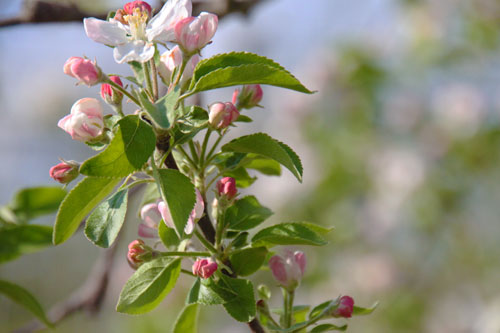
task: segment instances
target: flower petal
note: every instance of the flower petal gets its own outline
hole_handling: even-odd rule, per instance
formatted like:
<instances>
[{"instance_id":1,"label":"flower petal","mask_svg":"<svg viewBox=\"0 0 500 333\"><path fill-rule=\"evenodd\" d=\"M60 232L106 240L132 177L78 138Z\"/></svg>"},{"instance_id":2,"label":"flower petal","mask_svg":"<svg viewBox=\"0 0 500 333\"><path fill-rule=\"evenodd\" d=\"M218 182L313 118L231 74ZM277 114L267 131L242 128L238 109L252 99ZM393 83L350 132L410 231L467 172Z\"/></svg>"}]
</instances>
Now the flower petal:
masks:
<instances>
[{"instance_id":1,"label":"flower petal","mask_svg":"<svg viewBox=\"0 0 500 333\"><path fill-rule=\"evenodd\" d=\"M122 25L118 25L117 22L110 22L93 18L84 18L84 28L87 36L96 42L101 43L107 45L116 46L122 44L127 43L128 39L126 34L126 30L122 29Z\"/></svg>"},{"instance_id":2,"label":"flower petal","mask_svg":"<svg viewBox=\"0 0 500 333\"><path fill-rule=\"evenodd\" d=\"M138 229L138 234L140 237L149 238L157 238L158 236L158 232L157 228L154 228L145 224L146 223L140 223Z\"/></svg>"},{"instance_id":3,"label":"flower petal","mask_svg":"<svg viewBox=\"0 0 500 333\"><path fill-rule=\"evenodd\" d=\"M164 43L175 40L174 29L175 23L187 17L191 16L192 10L192 5L190 0L168 0L158 14L153 17L146 28L146 35L149 41L155 40Z\"/></svg>"},{"instance_id":4,"label":"flower petal","mask_svg":"<svg viewBox=\"0 0 500 333\"><path fill-rule=\"evenodd\" d=\"M125 62L136 61L143 63L151 59L154 55L155 49L153 44L140 40L135 40L123 45L116 46L113 53L115 61L120 64Z\"/></svg>"}]
</instances>

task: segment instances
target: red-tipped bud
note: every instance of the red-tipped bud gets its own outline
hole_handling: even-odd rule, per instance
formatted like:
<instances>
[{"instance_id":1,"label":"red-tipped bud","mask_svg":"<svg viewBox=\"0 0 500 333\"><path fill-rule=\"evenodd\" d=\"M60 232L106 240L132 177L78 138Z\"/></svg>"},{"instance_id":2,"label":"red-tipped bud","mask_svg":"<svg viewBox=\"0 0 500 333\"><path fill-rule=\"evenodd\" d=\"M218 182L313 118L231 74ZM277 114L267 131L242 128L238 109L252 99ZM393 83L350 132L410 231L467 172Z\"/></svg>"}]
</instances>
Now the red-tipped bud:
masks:
<instances>
[{"instance_id":1,"label":"red-tipped bud","mask_svg":"<svg viewBox=\"0 0 500 333\"><path fill-rule=\"evenodd\" d=\"M234 121L239 117L239 112L235 106L230 102L223 103L221 102L217 102L210 105L209 110L209 124L213 127L217 129L222 129L227 127Z\"/></svg>"},{"instance_id":2,"label":"red-tipped bud","mask_svg":"<svg viewBox=\"0 0 500 333\"><path fill-rule=\"evenodd\" d=\"M218 267L217 263L210 258L209 259L203 258L205 259L197 259L193 265L192 268L193 274L200 277L205 279L208 278L213 275L214 272L217 271Z\"/></svg>"},{"instance_id":3,"label":"red-tipped bud","mask_svg":"<svg viewBox=\"0 0 500 333\"><path fill-rule=\"evenodd\" d=\"M134 13L134 9L138 8L142 12L147 12L149 18L150 17L151 17L152 8L151 7L147 2L141 1L134 1L128 3L124 5L124 12L129 15L133 15Z\"/></svg>"},{"instance_id":4,"label":"red-tipped bud","mask_svg":"<svg viewBox=\"0 0 500 333\"><path fill-rule=\"evenodd\" d=\"M254 84L252 85L246 85L240 90L236 89L233 94L232 103L237 106L238 109L249 109L259 105L257 104L262 100L263 94L262 87L258 84Z\"/></svg>"},{"instance_id":5,"label":"red-tipped bud","mask_svg":"<svg viewBox=\"0 0 500 333\"><path fill-rule=\"evenodd\" d=\"M118 90L114 88L109 84L104 82L101 86L101 96L103 100L107 103L111 105L117 105L121 103L123 98L123 93ZM118 76L110 76L109 79L118 85L122 87L123 87L123 84L121 80Z\"/></svg>"},{"instance_id":6,"label":"red-tipped bud","mask_svg":"<svg viewBox=\"0 0 500 333\"><path fill-rule=\"evenodd\" d=\"M151 253L151 249L147 246L145 244L141 239L138 239L133 241L128 245L128 249L127 258L129 265L134 269L136 269L145 262L145 255Z\"/></svg>"},{"instance_id":7,"label":"red-tipped bud","mask_svg":"<svg viewBox=\"0 0 500 333\"><path fill-rule=\"evenodd\" d=\"M220 197L224 197L228 200L232 200L237 194L236 182L234 178L230 177L224 177L217 182L216 186L218 194Z\"/></svg>"},{"instance_id":8,"label":"red-tipped bud","mask_svg":"<svg viewBox=\"0 0 500 333\"><path fill-rule=\"evenodd\" d=\"M354 302L353 298L349 296L342 296L339 301L339 305L336 309L332 311L331 315L338 318L339 317L348 318L352 317Z\"/></svg>"},{"instance_id":9,"label":"red-tipped bud","mask_svg":"<svg viewBox=\"0 0 500 333\"><path fill-rule=\"evenodd\" d=\"M49 175L50 173L50 177L62 184L66 184L78 177L79 173L79 164L74 161L64 161L50 168Z\"/></svg>"},{"instance_id":10,"label":"red-tipped bud","mask_svg":"<svg viewBox=\"0 0 500 333\"><path fill-rule=\"evenodd\" d=\"M294 290L299 284L302 278L305 271L306 263L306 259L304 253L300 251L286 251L283 256L278 255L274 255L269 261L269 266L275 279L280 283L280 285L289 290Z\"/></svg>"},{"instance_id":11,"label":"red-tipped bud","mask_svg":"<svg viewBox=\"0 0 500 333\"><path fill-rule=\"evenodd\" d=\"M101 71L93 61L79 57L71 57L65 62L63 69L64 73L77 79L81 82L89 86L93 86L101 81Z\"/></svg>"},{"instance_id":12,"label":"red-tipped bud","mask_svg":"<svg viewBox=\"0 0 500 333\"><path fill-rule=\"evenodd\" d=\"M192 54L198 52L210 42L217 29L218 23L218 19L216 15L207 12L203 12L197 17L188 17L176 23L174 28L176 41L187 54Z\"/></svg>"}]
</instances>

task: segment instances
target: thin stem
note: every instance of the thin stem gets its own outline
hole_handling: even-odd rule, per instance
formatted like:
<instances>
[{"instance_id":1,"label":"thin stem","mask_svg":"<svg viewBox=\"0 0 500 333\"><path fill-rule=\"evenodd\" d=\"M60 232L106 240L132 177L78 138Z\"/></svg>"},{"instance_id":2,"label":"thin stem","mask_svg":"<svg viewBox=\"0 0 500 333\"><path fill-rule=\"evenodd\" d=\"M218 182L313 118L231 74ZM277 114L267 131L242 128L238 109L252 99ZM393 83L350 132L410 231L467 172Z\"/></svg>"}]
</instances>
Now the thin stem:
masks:
<instances>
[{"instance_id":1,"label":"thin stem","mask_svg":"<svg viewBox=\"0 0 500 333\"><path fill-rule=\"evenodd\" d=\"M217 251L215 247L201 234L195 229L194 232L197 237L204 246L211 252L215 254L217 253Z\"/></svg>"},{"instance_id":2,"label":"thin stem","mask_svg":"<svg viewBox=\"0 0 500 333\"><path fill-rule=\"evenodd\" d=\"M222 139L225 133L224 134L220 134L216 141L209 152L206 157L205 164L206 164L210 163L212 159L212 155L218 145Z\"/></svg>"},{"instance_id":3,"label":"thin stem","mask_svg":"<svg viewBox=\"0 0 500 333\"><path fill-rule=\"evenodd\" d=\"M158 98L158 78L156 66L154 58L155 57L151 58L150 63L152 75L153 93L153 95L155 102Z\"/></svg>"},{"instance_id":4,"label":"thin stem","mask_svg":"<svg viewBox=\"0 0 500 333\"><path fill-rule=\"evenodd\" d=\"M190 271L185 269L181 269L181 273L183 273L190 276L195 277L197 277Z\"/></svg>"},{"instance_id":5,"label":"thin stem","mask_svg":"<svg viewBox=\"0 0 500 333\"><path fill-rule=\"evenodd\" d=\"M193 159L193 160L197 165L199 161L199 157L196 151L196 149L192 140L190 140L188 144L190 149L191 155Z\"/></svg>"},{"instance_id":6,"label":"thin stem","mask_svg":"<svg viewBox=\"0 0 500 333\"><path fill-rule=\"evenodd\" d=\"M206 149L208 144L209 138L212 132L212 128L208 128L206 133L204 139L202 146L200 155L201 157L201 167L203 168L206 166L204 165Z\"/></svg>"},{"instance_id":7,"label":"thin stem","mask_svg":"<svg viewBox=\"0 0 500 333\"><path fill-rule=\"evenodd\" d=\"M215 242L215 247L218 251L221 250L222 244L222 239L224 231L225 214L225 210L223 208L217 217L216 235Z\"/></svg>"},{"instance_id":8,"label":"thin stem","mask_svg":"<svg viewBox=\"0 0 500 333\"><path fill-rule=\"evenodd\" d=\"M173 85L174 86L175 86L180 82L182 75L191 56L187 57L183 57L182 63L179 71L177 75L177 77Z\"/></svg>"},{"instance_id":9,"label":"thin stem","mask_svg":"<svg viewBox=\"0 0 500 333\"><path fill-rule=\"evenodd\" d=\"M144 74L146 81L147 89L151 96L153 96L153 88L152 84L150 71L148 62L144 62L143 65ZM154 100L153 101L154 103Z\"/></svg>"},{"instance_id":10,"label":"thin stem","mask_svg":"<svg viewBox=\"0 0 500 333\"><path fill-rule=\"evenodd\" d=\"M186 159L191 165L196 171L197 169L197 164L192 160L184 149L181 145L177 145L177 149L181 152Z\"/></svg>"},{"instance_id":11,"label":"thin stem","mask_svg":"<svg viewBox=\"0 0 500 333\"><path fill-rule=\"evenodd\" d=\"M124 117L125 115L123 112L122 108L122 104L121 103L119 104L113 105L112 107L114 111L118 113L121 117Z\"/></svg>"},{"instance_id":12,"label":"thin stem","mask_svg":"<svg viewBox=\"0 0 500 333\"><path fill-rule=\"evenodd\" d=\"M140 102L131 94L125 89L108 78L107 80L106 78L106 83L110 84L112 87L118 90L128 97L129 99L139 106L140 106Z\"/></svg>"},{"instance_id":13,"label":"thin stem","mask_svg":"<svg viewBox=\"0 0 500 333\"><path fill-rule=\"evenodd\" d=\"M173 145L171 144L170 144L168 149L162 157L160 161L160 166L164 164L166 159L167 159L173 149Z\"/></svg>"},{"instance_id":14,"label":"thin stem","mask_svg":"<svg viewBox=\"0 0 500 333\"><path fill-rule=\"evenodd\" d=\"M192 252L172 251L167 251L165 252L158 252L158 255L163 256L170 256L189 257L209 257L211 254L208 252Z\"/></svg>"},{"instance_id":15,"label":"thin stem","mask_svg":"<svg viewBox=\"0 0 500 333\"><path fill-rule=\"evenodd\" d=\"M291 327L292 323L293 308L294 296L294 291L288 291L287 289L283 288L284 308L284 327L285 329Z\"/></svg>"}]
</instances>

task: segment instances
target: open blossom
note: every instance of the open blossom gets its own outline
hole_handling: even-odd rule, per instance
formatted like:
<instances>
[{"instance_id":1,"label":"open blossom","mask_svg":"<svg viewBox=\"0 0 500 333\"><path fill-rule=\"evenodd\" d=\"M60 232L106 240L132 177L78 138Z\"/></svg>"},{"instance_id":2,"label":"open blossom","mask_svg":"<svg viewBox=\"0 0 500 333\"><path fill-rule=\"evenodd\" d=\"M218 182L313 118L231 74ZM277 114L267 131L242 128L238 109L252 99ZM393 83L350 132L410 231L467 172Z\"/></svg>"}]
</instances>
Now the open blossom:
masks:
<instances>
[{"instance_id":1,"label":"open blossom","mask_svg":"<svg viewBox=\"0 0 500 333\"><path fill-rule=\"evenodd\" d=\"M250 85L245 85L241 90L237 89L233 92L232 103L238 107L236 108L243 109L249 109L259 105L257 104L262 100L263 94L262 87L258 84L254 84Z\"/></svg>"},{"instance_id":2,"label":"open blossom","mask_svg":"<svg viewBox=\"0 0 500 333\"><path fill-rule=\"evenodd\" d=\"M349 296L342 296L339 301L339 303L338 307L334 310L333 311L331 315L334 317L341 317L348 318L352 317L354 302L353 298Z\"/></svg>"},{"instance_id":3,"label":"open blossom","mask_svg":"<svg viewBox=\"0 0 500 333\"><path fill-rule=\"evenodd\" d=\"M234 121L239 117L239 112L234 105L230 102L223 103L221 102L217 102L210 105L209 110L209 124L217 129L222 129L227 127Z\"/></svg>"},{"instance_id":4,"label":"open blossom","mask_svg":"<svg viewBox=\"0 0 500 333\"><path fill-rule=\"evenodd\" d=\"M103 118L103 113L101 105L98 100L91 98L82 98L73 104L70 114L61 119L57 125L71 135L73 139L84 142L91 141L101 135L104 127Z\"/></svg>"},{"instance_id":5,"label":"open blossom","mask_svg":"<svg viewBox=\"0 0 500 333\"><path fill-rule=\"evenodd\" d=\"M190 54L197 52L210 42L217 29L218 23L218 19L216 15L202 11L198 17L188 17L175 24L175 33L176 41L184 51Z\"/></svg>"},{"instance_id":6,"label":"open blossom","mask_svg":"<svg viewBox=\"0 0 500 333\"><path fill-rule=\"evenodd\" d=\"M216 262L209 258L208 259L204 258L205 259L197 259L193 265L192 267L192 271L194 275L201 277L205 279L206 279L213 275L214 272L217 271L218 266Z\"/></svg>"},{"instance_id":7,"label":"open blossom","mask_svg":"<svg viewBox=\"0 0 500 333\"><path fill-rule=\"evenodd\" d=\"M133 61L144 62L150 60L153 56L155 51L154 42L165 43L175 41L174 26L183 19L191 16L192 8L191 0L168 0L157 15L149 19L151 14L145 5L137 5L137 1L125 5L123 12L120 9L120 15L115 20L114 18L107 21L91 18L84 19L84 26L87 36L96 42L115 47L113 54L116 62L121 63Z\"/></svg>"},{"instance_id":8,"label":"open blossom","mask_svg":"<svg viewBox=\"0 0 500 333\"><path fill-rule=\"evenodd\" d=\"M70 57L65 63L63 69L64 73L77 79L81 82L89 86L92 86L100 82L101 78L101 71L93 61L79 57Z\"/></svg>"},{"instance_id":9,"label":"open blossom","mask_svg":"<svg viewBox=\"0 0 500 333\"><path fill-rule=\"evenodd\" d=\"M110 84L106 83L105 83L101 85L101 96L104 101L109 104L113 105L120 104L123 98L123 93L113 88ZM121 80L118 76L110 76L109 79L118 85L122 87L123 87L123 84Z\"/></svg>"},{"instance_id":10,"label":"open blossom","mask_svg":"<svg viewBox=\"0 0 500 333\"><path fill-rule=\"evenodd\" d=\"M62 184L66 184L78 177L79 173L79 164L73 161L64 161L52 167L51 167L49 171L50 177Z\"/></svg>"},{"instance_id":11,"label":"open blossom","mask_svg":"<svg viewBox=\"0 0 500 333\"><path fill-rule=\"evenodd\" d=\"M295 251L287 250L283 256L275 255L269 259L269 266L272 272L273 276L280 284L280 285L289 290L293 290L297 287L301 280L305 271L306 263L306 259L304 253L300 251Z\"/></svg>"},{"instance_id":12,"label":"open blossom","mask_svg":"<svg viewBox=\"0 0 500 333\"><path fill-rule=\"evenodd\" d=\"M183 59L183 55L181 50L177 44L176 46L169 51L167 51L161 55L160 59L160 63L158 66L158 70L161 77L165 83L169 84L171 80L171 76L175 69L180 69ZM199 55L196 54L191 57L184 70L181 80L182 85L186 83L192 77L194 70L200 59Z\"/></svg>"},{"instance_id":13,"label":"open blossom","mask_svg":"<svg viewBox=\"0 0 500 333\"><path fill-rule=\"evenodd\" d=\"M191 234L194 230L195 226L195 222L202 217L204 210L204 202L200 192L196 189L196 202L194 207L189 217L186 225L184 231L187 234ZM169 227L175 229L174 222L169 209L167 203L162 201L158 204L158 208L165 224Z\"/></svg>"},{"instance_id":14,"label":"open blossom","mask_svg":"<svg viewBox=\"0 0 500 333\"><path fill-rule=\"evenodd\" d=\"M140 212L140 216L142 221L139 225L138 232L139 236L147 238L154 238L158 237L158 225L162 219L162 217L157 203L151 203L143 206Z\"/></svg>"}]
</instances>

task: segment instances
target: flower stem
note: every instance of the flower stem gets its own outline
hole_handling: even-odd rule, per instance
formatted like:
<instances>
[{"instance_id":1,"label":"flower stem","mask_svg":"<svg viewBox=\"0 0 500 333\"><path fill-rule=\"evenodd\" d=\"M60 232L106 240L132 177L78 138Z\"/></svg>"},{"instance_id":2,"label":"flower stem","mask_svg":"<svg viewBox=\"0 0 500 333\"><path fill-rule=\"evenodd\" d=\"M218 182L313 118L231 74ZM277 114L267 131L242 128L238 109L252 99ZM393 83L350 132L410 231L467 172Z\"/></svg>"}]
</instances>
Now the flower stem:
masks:
<instances>
[{"instance_id":1,"label":"flower stem","mask_svg":"<svg viewBox=\"0 0 500 333\"><path fill-rule=\"evenodd\" d=\"M215 248L219 251L221 250L222 246L221 246L224 229L225 215L225 209L222 209L220 213L217 217L216 235L215 242Z\"/></svg>"},{"instance_id":2,"label":"flower stem","mask_svg":"<svg viewBox=\"0 0 500 333\"><path fill-rule=\"evenodd\" d=\"M172 251L167 251L165 252L158 252L158 255L166 257L170 256L189 257L209 257L211 254L208 252L192 252Z\"/></svg>"},{"instance_id":3,"label":"flower stem","mask_svg":"<svg viewBox=\"0 0 500 333\"><path fill-rule=\"evenodd\" d=\"M183 273L190 276L195 277L196 277L191 271L183 269L181 269L181 273Z\"/></svg>"},{"instance_id":4,"label":"flower stem","mask_svg":"<svg viewBox=\"0 0 500 333\"><path fill-rule=\"evenodd\" d=\"M217 251L215 247L209 242L205 238L204 236L200 234L197 230L194 230L194 232L197 237L204 246L211 252L215 254Z\"/></svg>"},{"instance_id":5,"label":"flower stem","mask_svg":"<svg viewBox=\"0 0 500 333\"><path fill-rule=\"evenodd\" d=\"M143 68L144 74L146 81L147 89L151 96L153 96L153 88L151 79L151 75L148 62L144 62L143 64ZM152 98L152 102L154 102L154 98Z\"/></svg>"},{"instance_id":6,"label":"flower stem","mask_svg":"<svg viewBox=\"0 0 500 333\"><path fill-rule=\"evenodd\" d=\"M128 97L129 99L139 106L140 106L140 104L138 100L131 94L125 89L108 78L104 81L109 84L114 88L118 90Z\"/></svg>"},{"instance_id":7,"label":"flower stem","mask_svg":"<svg viewBox=\"0 0 500 333\"><path fill-rule=\"evenodd\" d=\"M188 162L193 168L193 169L197 170L197 166L194 162L189 156L182 146L181 145L177 145L177 148L186 159Z\"/></svg>"},{"instance_id":8,"label":"flower stem","mask_svg":"<svg viewBox=\"0 0 500 333\"><path fill-rule=\"evenodd\" d=\"M292 323L293 310L294 294L294 290L290 291L284 288L283 287L284 309L284 320L283 324L285 329L291 327Z\"/></svg>"},{"instance_id":9,"label":"flower stem","mask_svg":"<svg viewBox=\"0 0 500 333\"><path fill-rule=\"evenodd\" d=\"M153 90L152 90L155 101L158 99L158 76L155 62L154 57L150 59L151 72L152 78L152 84Z\"/></svg>"},{"instance_id":10,"label":"flower stem","mask_svg":"<svg viewBox=\"0 0 500 333\"><path fill-rule=\"evenodd\" d=\"M212 128L208 128L206 133L204 139L201 150L200 156L201 162L200 164L202 169L204 169L205 165L204 164L205 159L205 155L209 139L212 132Z\"/></svg>"}]
</instances>

